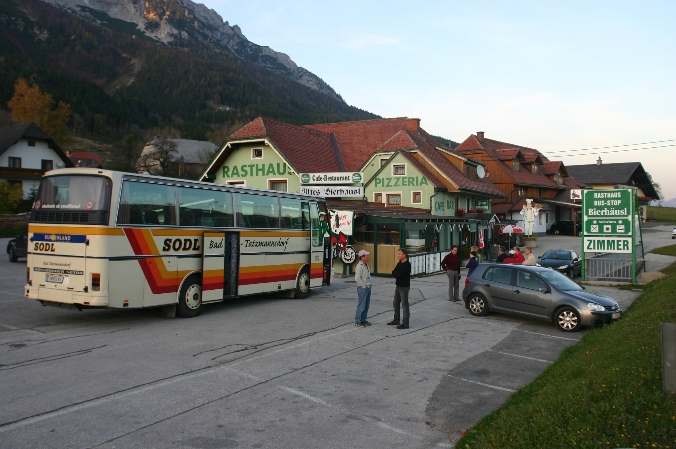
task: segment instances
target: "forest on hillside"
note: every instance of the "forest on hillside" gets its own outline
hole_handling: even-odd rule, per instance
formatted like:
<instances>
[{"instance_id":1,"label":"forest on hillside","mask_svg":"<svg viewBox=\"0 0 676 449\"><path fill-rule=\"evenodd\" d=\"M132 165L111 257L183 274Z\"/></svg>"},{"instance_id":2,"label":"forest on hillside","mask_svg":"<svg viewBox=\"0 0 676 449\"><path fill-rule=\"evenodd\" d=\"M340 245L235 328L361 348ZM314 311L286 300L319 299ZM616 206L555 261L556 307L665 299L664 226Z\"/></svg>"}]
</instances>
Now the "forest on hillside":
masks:
<instances>
[{"instance_id":1,"label":"forest on hillside","mask_svg":"<svg viewBox=\"0 0 676 449\"><path fill-rule=\"evenodd\" d=\"M86 22L38 0L0 0L0 109L6 110L8 101L13 97L16 80L23 78L53 97L55 103L62 102L70 106L73 114L68 124L73 137L83 137L105 143L123 154L121 161L131 160L149 136L160 134L172 137L210 141L219 144L234 130L259 115L297 124L305 124L378 118L373 114L322 94L282 76L240 59L228 52L197 45L190 52L158 43L118 23L111 29Z\"/></svg>"}]
</instances>

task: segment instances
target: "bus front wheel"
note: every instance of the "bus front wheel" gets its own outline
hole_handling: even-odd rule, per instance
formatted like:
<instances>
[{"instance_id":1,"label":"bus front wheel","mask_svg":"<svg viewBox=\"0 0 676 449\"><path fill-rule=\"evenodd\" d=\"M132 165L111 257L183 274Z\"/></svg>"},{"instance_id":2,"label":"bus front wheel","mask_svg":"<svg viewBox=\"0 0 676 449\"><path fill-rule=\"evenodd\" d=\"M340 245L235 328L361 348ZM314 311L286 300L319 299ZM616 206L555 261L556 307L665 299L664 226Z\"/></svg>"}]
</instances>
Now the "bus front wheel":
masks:
<instances>
[{"instance_id":1,"label":"bus front wheel","mask_svg":"<svg viewBox=\"0 0 676 449\"><path fill-rule=\"evenodd\" d=\"M202 306L202 297L201 278L197 275L190 275L184 282L181 288L178 300L177 315L181 317L188 318L195 317L201 312Z\"/></svg>"},{"instance_id":2,"label":"bus front wheel","mask_svg":"<svg viewBox=\"0 0 676 449\"><path fill-rule=\"evenodd\" d=\"M304 267L300 272L297 281L297 285L295 291L294 298L298 299L302 299L306 298L309 294L310 286L310 273L308 268Z\"/></svg>"}]
</instances>

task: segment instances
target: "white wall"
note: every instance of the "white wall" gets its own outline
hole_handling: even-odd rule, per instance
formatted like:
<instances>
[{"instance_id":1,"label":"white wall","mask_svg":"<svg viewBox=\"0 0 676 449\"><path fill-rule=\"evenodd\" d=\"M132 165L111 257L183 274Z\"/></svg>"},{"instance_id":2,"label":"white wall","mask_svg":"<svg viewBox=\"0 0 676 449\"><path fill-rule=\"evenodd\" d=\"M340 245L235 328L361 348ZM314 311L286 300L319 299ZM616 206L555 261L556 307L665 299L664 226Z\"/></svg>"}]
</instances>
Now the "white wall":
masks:
<instances>
[{"instance_id":1,"label":"white wall","mask_svg":"<svg viewBox=\"0 0 676 449\"><path fill-rule=\"evenodd\" d=\"M35 147L28 146L28 139L22 139L3 153L0 157L0 167L9 167L9 157L17 157L21 158L21 169L36 169L41 170L42 165L41 160L51 160L54 169L58 168L64 164L55 151L49 148L48 143L44 141L35 140ZM24 196L28 195L31 189L38 187L40 179L33 179L15 178L13 177L0 180L21 179L23 184Z\"/></svg>"}]
</instances>

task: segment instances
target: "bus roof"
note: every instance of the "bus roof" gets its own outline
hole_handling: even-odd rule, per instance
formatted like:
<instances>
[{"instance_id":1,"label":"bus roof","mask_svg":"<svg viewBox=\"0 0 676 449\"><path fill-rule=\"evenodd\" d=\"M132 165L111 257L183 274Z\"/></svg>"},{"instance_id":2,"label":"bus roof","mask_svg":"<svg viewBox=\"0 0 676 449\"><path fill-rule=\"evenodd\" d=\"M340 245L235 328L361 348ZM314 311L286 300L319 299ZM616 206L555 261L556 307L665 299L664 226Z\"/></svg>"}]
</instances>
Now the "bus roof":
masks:
<instances>
[{"instance_id":1,"label":"bus roof","mask_svg":"<svg viewBox=\"0 0 676 449\"><path fill-rule=\"evenodd\" d=\"M117 181L124 179L144 180L150 182L160 182L193 187L201 187L216 190L224 190L238 192L271 194L277 196L308 199L313 199L321 202L325 202L326 198L306 195L299 193L279 191L277 190L261 189L241 186L236 186L176 178L155 175L124 172L102 169L78 167L76 168L64 168L47 171L42 177L65 175L100 175L109 177Z\"/></svg>"}]
</instances>

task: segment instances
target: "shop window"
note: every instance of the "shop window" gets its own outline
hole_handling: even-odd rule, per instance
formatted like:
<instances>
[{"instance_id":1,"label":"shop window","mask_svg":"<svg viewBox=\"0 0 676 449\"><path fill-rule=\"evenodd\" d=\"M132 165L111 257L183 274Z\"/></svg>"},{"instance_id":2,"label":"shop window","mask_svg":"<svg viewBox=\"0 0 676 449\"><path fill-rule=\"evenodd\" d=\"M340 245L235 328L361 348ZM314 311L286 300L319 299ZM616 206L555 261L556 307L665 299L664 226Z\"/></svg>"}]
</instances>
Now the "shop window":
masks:
<instances>
[{"instance_id":1,"label":"shop window","mask_svg":"<svg viewBox=\"0 0 676 449\"><path fill-rule=\"evenodd\" d=\"M263 149L252 149L252 153L251 158L254 159L263 159Z\"/></svg>"},{"instance_id":2,"label":"shop window","mask_svg":"<svg viewBox=\"0 0 676 449\"><path fill-rule=\"evenodd\" d=\"M383 201L383 197L382 193L375 193L374 196L374 202L377 203L382 203Z\"/></svg>"},{"instance_id":3,"label":"shop window","mask_svg":"<svg viewBox=\"0 0 676 449\"><path fill-rule=\"evenodd\" d=\"M378 244L383 245L396 245L398 249L400 242L400 225L397 223L382 223L377 225ZM396 254L391 254L394 255L396 258Z\"/></svg>"},{"instance_id":4,"label":"shop window","mask_svg":"<svg viewBox=\"0 0 676 449\"><path fill-rule=\"evenodd\" d=\"M287 181L285 180L269 180L269 189L271 190L284 191L284 192L288 191L287 188Z\"/></svg>"},{"instance_id":5,"label":"shop window","mask_svg":"<svg viewBox=\"0 0 676 449\"><path fill-rule=\"evenodd\" d=\"M373 244L374 234L374 223L369 223L355 227L354 232L354 242L356 243Z\"/></svg>"},{"instance_id":6,"label":"shop window","mask_svg":"<svg viewBox=\"0 0 676 449\"><path fill-rule=\"evenodd\" d=\"M43 160L45 159L41 160L41 169L46 171L54 169L53 168L53 161L51 160Z\"/></svg>"},{"instance_id":7,"label":"shop window","mask_svg":"<svg viewBox=\"0 0 676 449\"><path fill-rule=\"evenodd\" d=\"M387 205L390 206L401 206L401 194L388 194L387 197Z\"/></svg>"},{"instance_id":8,"label":"shop window","mask_svg":"<svg viewBox=\"0 0 676 449\"><path fill-rule=\"evenodd\" d=\"M8 160L8 167L11 168L21 168L21 162L22 162L20 157L9 157Z\"/></svg>"},{"instance_id":9,"label":"shop window","mask_svg":"<svg viewBox=\"0 0 676 449\"><path fill-rule=\"evenodd\" d=\"M406 175L406 166L402 164L400 165L393 165L393 175L396 176L402 176Z\"/></svg>"},{"instance_id":10,"label":"shop window","mask_svg":"<svg viewBox=\"0 0 676 449\"><path fill-rule=\"evenodd\" d=\"M413 204L421 204L422 202L422 192L412 192L412 200L411 200Z\"/></svg>"}]
</instances>

